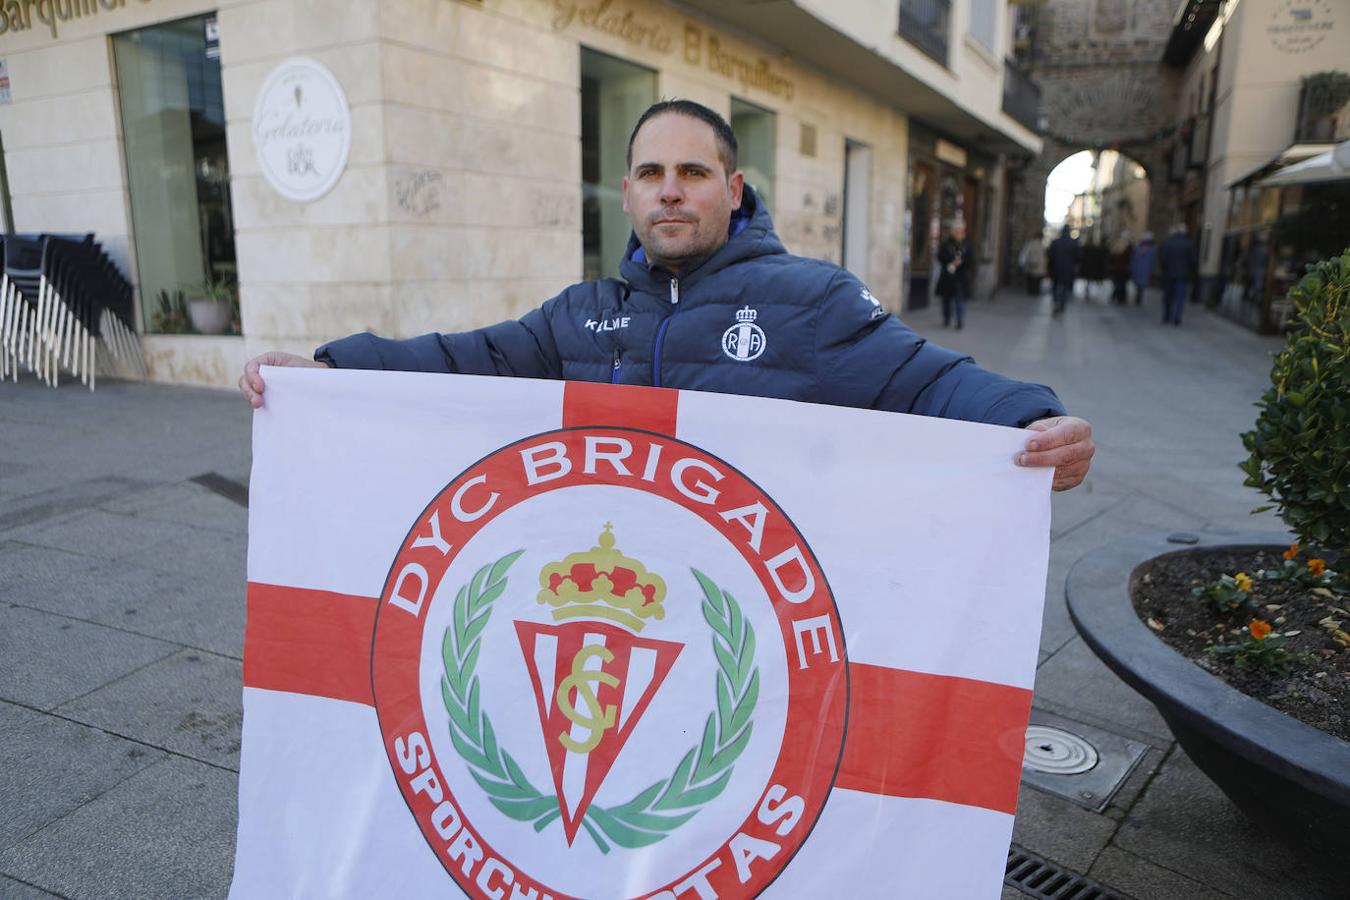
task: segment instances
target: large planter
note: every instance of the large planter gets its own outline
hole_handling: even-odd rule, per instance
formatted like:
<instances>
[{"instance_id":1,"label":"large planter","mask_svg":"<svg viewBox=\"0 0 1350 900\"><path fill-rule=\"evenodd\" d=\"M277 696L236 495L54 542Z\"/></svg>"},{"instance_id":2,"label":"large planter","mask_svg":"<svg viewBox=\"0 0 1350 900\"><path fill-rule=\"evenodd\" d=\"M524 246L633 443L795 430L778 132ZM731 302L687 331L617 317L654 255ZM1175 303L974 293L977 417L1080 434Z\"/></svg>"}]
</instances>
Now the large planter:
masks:
<instances>
[{"instance_id":1,"label":"large planter","mask_svg":"<svg viewBox=\"0 0 1350 900\"><path fill-rule=\"evenodd\" d=\"M1130 600L1139 567L1157 557L1199 549L1272 547L1277 550L1289 544L1287 535L1199 534L1194 545L1171 543L1164 534L1111 544L1085 556L1071 570L1066 588L1070 615L1086 643L1118 676L1156 706L1185 752L1243 811L1295 844L1350 851L1350 743L1321 732L1233 689L1164 644L1138 618Z\"/></svg>"}]
</instances>

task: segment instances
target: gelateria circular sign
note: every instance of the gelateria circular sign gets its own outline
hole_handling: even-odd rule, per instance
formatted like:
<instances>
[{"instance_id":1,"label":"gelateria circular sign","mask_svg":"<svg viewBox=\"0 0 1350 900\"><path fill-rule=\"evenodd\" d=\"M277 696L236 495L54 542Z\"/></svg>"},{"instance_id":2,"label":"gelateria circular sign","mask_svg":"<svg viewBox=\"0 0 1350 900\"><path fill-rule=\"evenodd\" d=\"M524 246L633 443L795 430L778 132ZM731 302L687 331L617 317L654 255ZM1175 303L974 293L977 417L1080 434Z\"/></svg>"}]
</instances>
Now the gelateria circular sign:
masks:
<instances>
[{"instance_id":1,"label":"gelateria circular sign","mask_svg":"<svg viewBox=\"0 0 1350 900\"><path fill-rule=\"evenodd\" d=\"M268 76L259 93L253 116L253 138L258 161L266 180L281 195L293 201L308 202L323 196L335 185L345 168L351 144L351 117L345 94L332 72L315 60L295 58L282 62Z\"/></svg>"}]
</instances>

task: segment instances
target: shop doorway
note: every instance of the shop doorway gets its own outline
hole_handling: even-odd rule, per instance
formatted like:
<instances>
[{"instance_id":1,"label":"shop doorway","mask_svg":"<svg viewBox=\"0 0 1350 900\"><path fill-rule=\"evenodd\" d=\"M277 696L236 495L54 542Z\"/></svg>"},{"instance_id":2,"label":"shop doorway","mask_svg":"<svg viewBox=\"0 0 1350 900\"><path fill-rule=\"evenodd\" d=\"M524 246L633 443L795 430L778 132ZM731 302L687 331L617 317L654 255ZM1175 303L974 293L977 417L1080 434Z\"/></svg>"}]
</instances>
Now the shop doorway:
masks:
<instances>
[{"instance_id":1,"label":"shop doorway","mask_svg":"<svg viewBox=\"0 0 1350 900\"><path fill-rule=\"evenodd\" d=\"M843 222L843 266L866 284L868 278L868 249L870 245L870 197L871 149L867 145L847 139L845 151L845 173Z\"/></svg>"},{"instance_id":2,"label":"shop doorway","mask_svg":"<svg viewBox=\"0 0 1350 900\"><path fill-rule=\"evenodd\" d=\"M239 333L237 270L219 56L214 37L215 16L200 16L115 35L113 43L142 314L148 332L169 333L207 330L216 333ZM196 295L227 300L230 310L222 323L193 328L188 321L185 302Z\"/></svg>"},{"instance_id":3,"label":"shop doorway","mask_svg":"<svg viewBox=\"0 0 1350 900\"><path fill-rule=\"evenodd\" d=\"M933 281L933 271L937 239L937 221L933 165L915 160L909 171L908 195L910 199L910 208L907 212L907 237L909 284L906 309L923 309L929 305Z\"/></svg>"}]
</instances>

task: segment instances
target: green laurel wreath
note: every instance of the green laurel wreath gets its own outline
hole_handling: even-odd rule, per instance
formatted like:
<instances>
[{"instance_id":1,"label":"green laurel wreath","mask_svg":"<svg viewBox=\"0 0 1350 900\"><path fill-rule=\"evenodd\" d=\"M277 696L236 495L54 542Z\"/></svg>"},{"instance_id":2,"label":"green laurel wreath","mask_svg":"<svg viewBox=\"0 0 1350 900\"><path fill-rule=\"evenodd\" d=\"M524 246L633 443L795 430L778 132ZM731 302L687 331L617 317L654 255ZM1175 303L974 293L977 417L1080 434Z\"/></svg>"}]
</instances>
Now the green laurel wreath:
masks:
<instances>
[{"instance_id":1,"label":"green laurel wreath","mask_svg":"<svg viewBox=\"0 0 1350 900\"><path fill-rule=\"evenodd\" d=\"M693 817L703 806L720 795L728 783L735 763L750 739L759 688L759 669L754 666L755 634L734 598L697 570L691 570L704 591L703 615L713 632L713 648L719 664L716 686L717 710L706 719L701 741L686 753L673 772L624 803L606 808L591 806L581 823L603 854L611 849L600 833L617 845L632 849L656 843ZM507 570L524 551L518 550L481 569L457 593L451 626L447 627L442 643L443 676L440 689L450 720L451 742L494 807L513 820L530 822L537 833L561 816L557 795L546 795L532 785L512 756L498 745L488 714L480 708L479 680L475 673L481 642L494 603L505 591Z\"/></svg>"}]
</instances>

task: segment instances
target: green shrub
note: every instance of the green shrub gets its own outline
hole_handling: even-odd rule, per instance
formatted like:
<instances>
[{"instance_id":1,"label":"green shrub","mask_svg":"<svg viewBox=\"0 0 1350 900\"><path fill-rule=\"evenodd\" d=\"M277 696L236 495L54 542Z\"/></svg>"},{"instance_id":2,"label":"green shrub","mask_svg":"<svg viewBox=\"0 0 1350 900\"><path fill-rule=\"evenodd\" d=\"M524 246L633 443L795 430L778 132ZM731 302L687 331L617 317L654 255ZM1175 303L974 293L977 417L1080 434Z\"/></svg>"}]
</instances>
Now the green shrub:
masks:
<instances>
[{"instance_id":1,"label":"green shrub","mask_svg":"<svg viewBox=\"0 0 1350 900\"><path fill-rule=\"evenodd\" d=\"M1255 428L1241 436L1250 456L1240 466L1247 476L1246 484L1264 492L1275 502L1258 510L1277 508L1285 524L1307 544L1343 555L1350 552L1350 247L1340 255L1310 267L1307 274L1288 294L1298 313L1283 351L1276 357L1271 374L1272 387L1262 395Z\"/></svg>"}]
</instances>

